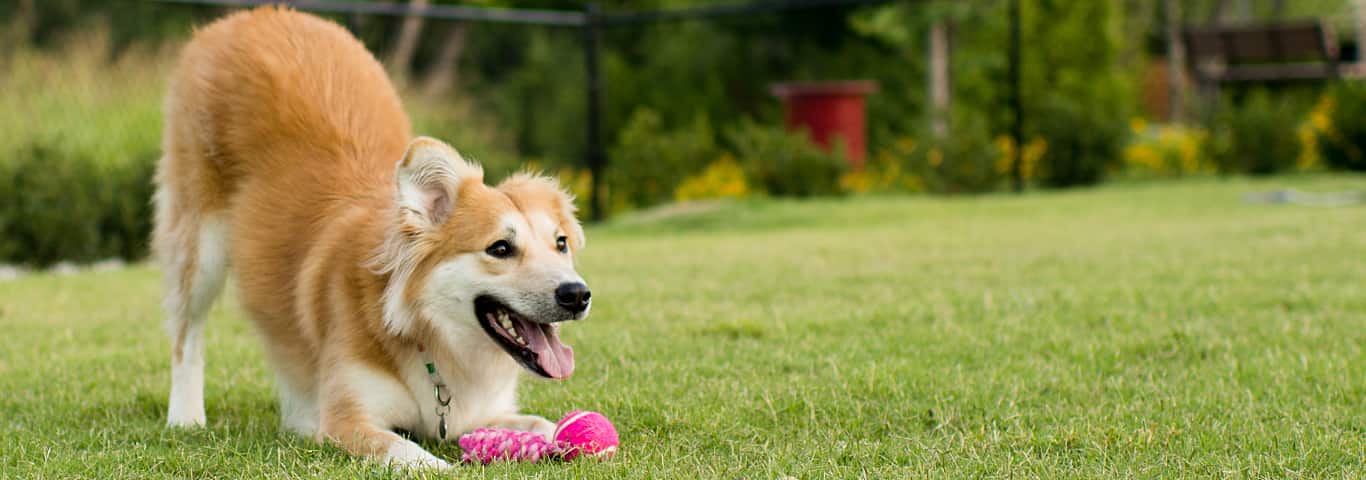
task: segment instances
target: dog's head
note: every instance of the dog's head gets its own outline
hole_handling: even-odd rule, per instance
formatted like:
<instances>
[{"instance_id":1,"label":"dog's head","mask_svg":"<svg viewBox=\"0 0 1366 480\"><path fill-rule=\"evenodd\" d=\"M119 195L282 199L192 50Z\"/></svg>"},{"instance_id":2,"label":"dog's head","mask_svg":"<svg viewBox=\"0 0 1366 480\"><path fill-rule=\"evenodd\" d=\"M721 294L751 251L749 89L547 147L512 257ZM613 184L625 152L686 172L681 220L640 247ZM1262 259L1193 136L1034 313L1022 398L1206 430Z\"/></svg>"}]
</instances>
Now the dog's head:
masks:
<instances>
[{"instance_id":1,"label":"dog's head","mask_svg":"<svg viewBox=\"0 0 1366 480\"><path fill-rule=\"evenodd\" d=\"M573 351L559 339L558 330L563 321L585 319L591 306L589 289L574 267L573 257L584 244L584 234L576 218L572 198L551 178L528 174L516 174L495 187L485 186L481 168L462 159L456 151L440 141L423 137L412 141L397 168L397 218L375 262L379 270L391 274L384 297L385 328L398 336L424 330L440 336L447 344L476 348L493 343L535 374L551 378L566 378L573 372Z\"/></svg>"}]
</instances>

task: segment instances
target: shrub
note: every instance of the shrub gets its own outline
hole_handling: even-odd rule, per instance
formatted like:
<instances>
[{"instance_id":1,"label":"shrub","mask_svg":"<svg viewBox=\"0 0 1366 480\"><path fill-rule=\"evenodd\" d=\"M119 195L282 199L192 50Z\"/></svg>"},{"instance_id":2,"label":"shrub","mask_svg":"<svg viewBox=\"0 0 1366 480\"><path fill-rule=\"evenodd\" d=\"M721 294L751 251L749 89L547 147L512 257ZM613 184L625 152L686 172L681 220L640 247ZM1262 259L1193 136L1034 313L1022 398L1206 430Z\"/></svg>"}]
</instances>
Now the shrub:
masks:
<instances>
[{"instance_id":1,"label":"shrub","mask_svg":"<svg viewBox=\"0 0 1366 480\"><path fill-rule=\"evenodd\" d=\"M904 137L877 150L861 171L848 172L841 180L841 186L847 191L859 193L886 192L977 193L998 189L1010 173L1010 140L1004 137L991 141L984 117L964 111L954 115L949 135L943 138L921 133L919 141L912 137ZM1037 140L1026 145L1024 170L1027 175L1043 149L1043 143Z\"/></svg>"},{"instance_id":2,"label":"shrub","mask_svg":"<svg viewBox=\"0 0 1366 480\"><path fill-rule=\"evenodd\" d=\"M1312 108L1296 129L1296 134L1300 144L1300 153L1296 160L1296 169L1302 171L1315 169L1324 164L1323 144L1330 133L1333 120L1332 116L1334 108L1334 96L1331 89L1319 95Z\"/></svg>"},{"instance_id":3,"label":"shrub","mask_svg":"<svg viewBox=\"0 0 1366 480\"><path fill-rule=\"evenodd\" d=\"M1127 137L1125 116L1104 105L1105 101L1084 102L1059 95L1030 115L1028 121L1037 136L1042 137L1047 147L1037 166L1037 178L1043 185L1053 187L1066 187L1095 184L1102 180L1106 172L1120 161L1122 149Z\"/></svg>"},{"instance_id":4,"label":"shrub","mask_svg":"<svg viewBox=\"0 0 1366 480\"><path fill-rule=\"evenodd\" d=\"M1208 135L1203 129L1176 125L1153 126L1141 121L1135 121L1132 128L1134 135L1129 145L1125 147L1123 155L1124 162L1122 168L1124 175L1135 178L1168 177L1177 177L1214 171L1214 166L1209 160L1204 149Z\"/></svg>"},{"instance_id":5,"label":"shrub","mask_svg":"<svg viewBox=\"0 0 1366 480\"><path fill-rule=\"evenodd\" d=\"M619 139L611 154L611 164L607 171L607 190L610 194L612 204L637 207L652 205L670 200L680 182L688 176L702 171L711 161L719 156L711 128L705 117L698 117L691 126L666 132L658 113L642 108L635 112L619 135Z\"/></svg>"},{"instance_id":6,"label":"shrub","mask_svg":"<svg viewBox=\"0 0 1366 480\"><path fill-rule=\"evenodd\" d=\"M733 156L725 154L710 165L699 174L683 180L675 191L674 196L675 200L680 201L715 198L743 198L752 194L743 170Z\"/></svg>"},{"instance_id":7,"label":"shrub","mask_svg":"<svg viewBox=\"0 0 1366 480\"><path fill-rule=\"evenodd\" d=\"M130 47L110 59L111 46L107 32L96 29L65 40L53 51L20 48L0 54L0 150L0 263L19 263L42 267L59 261L83 262L115 257L138 259L146 254L152 217L151 180L159 145L164 80L174 58L169 52Z\"/></svg>"},{"instance_id":8,"label":"shrub","mask_svg":"<svg viewBox=\"0 0 1366 480\"><path fill-rule=\"evenodd\" d=\"M0 164L0 232L0 262L43 266L64 260L82 262L114 257L136 259L146 255L152 216L152 177L155 153L143 154L140 161L106 162L77 155L40 143L32 146L28 151Z\"/></svg>"},{"instance_id":9,"label":"shrub","mask_svg":"<svg viewBox=\"0 0 1366 480\"><path fill-rule=\"evenodd\" d=\"M1295 128L1304 111L1293 98L1285 96L1272 97L1263 91L1253 91L1241 104L1224 106L1215 114L1210 147L1215 164L1222 173L1268 174L1290 169L1295 166L1300 152L1300 140Z\"/></svg>"},{"instance_id":10,"label":"shrub","mask_svg":"<svg viewBox=\"0 0 1366 480\"><path fill-rule=\"evenodd\" d=\"M1021 153L1021 175L1024 181L1029 182L1038 178L1038 167L1048 147L1047 142L1041 137L1028 138ZM996 137L995 142L998 153L996 160L996 172L1004 178L1009 178L1013 175L1015 149L1014 140L1008 135L1001 134Z\"/></svg>"},{"instance_id":11,"label":"shrub","mask_svg":"<svg viewBox=\"0 0 1366 480\"><path fill-rule=\"evenodd\" d=\"M726 133L746 175L756 185L773 195L803 196L840 194L839 182L842 174L849 166L839 155L827 153L810 141L805 133L787 131L779 126L763 126L750 121L744 121Z\"/></svg>"},{"instance_id":12,"label":"shrub","mask_svg":"<svg viewBox=\"0 0 1366 480\"><path fill-rule=\"evenodd\" d=\"M1002 155L998 145L992 141L984 121L981 117L961 112L954 115L949 135L942 138L927 134L923 135L924 141L907 156L907 169L928 191L948 193L972 193L992 191L998 188L1006 177L1007 170L998 169L997 165Z\"/></svg>"},{"instance_id":13,"label":"shrub","mask_svg":"<svg viewBox=\"0 0 1366 480\"><path fill-rule=\"evenodd\" d=\"M925 188L923 179L909 171L906 164L918 145L912 137L904 137L887 146L880 148L867 159L863 169L847 171L840 179L840 187L844 192L856 193L924 192Z\"/></svg>"},{"instance_id":14,"label":"shrub","mask_svg":"<svg viewBox=\"0 0 1366 480\"><path fill-rule=\"evenodd\" d=\"M1351 170L1366 171L1366 123L1361 119L1366 119L1366 84L1359 82L1341 82L1331 90L1331 110L1326 119L1326 125L1320 125L1323 131L1318 143L1322 160L1329 166Z\"/></svg>"}]
</instances>

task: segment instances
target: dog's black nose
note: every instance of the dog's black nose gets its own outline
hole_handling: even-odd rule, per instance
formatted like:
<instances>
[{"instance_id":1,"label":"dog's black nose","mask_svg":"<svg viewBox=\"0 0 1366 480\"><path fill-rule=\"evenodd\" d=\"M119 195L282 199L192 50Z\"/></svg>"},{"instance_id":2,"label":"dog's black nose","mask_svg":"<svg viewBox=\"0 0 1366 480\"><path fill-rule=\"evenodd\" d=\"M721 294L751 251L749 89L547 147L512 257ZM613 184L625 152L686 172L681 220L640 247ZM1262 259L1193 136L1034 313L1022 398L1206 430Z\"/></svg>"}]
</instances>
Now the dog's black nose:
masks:
<instances>
[{"instance_id":1,"label":"dog's black nose","mask_svg":"<svg viewBox=\"0 0 1366 480\"><path fill-rule=\"evenodd\" d=\"M555 291L555 297L558 304L563 308L574 313L584 312L588 307L590 302L591 292L586 284L578 282L564 283L558 286Z\"/></svg>"}]
</instances>

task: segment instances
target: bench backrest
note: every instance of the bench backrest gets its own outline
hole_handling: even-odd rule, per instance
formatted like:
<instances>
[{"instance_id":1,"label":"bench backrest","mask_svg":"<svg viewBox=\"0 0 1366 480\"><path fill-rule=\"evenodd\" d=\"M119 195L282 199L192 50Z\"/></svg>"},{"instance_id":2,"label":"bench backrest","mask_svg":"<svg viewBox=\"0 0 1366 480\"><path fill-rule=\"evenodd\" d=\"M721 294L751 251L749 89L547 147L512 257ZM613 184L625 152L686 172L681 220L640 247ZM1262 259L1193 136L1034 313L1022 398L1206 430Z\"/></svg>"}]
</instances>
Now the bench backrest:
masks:
<instances>
[{"instance_id":1,"label":"bench backrest","mask_svg":"<svg viewBox=\"0 0 1366 480\"><path fill-rule=\"evenodd\" d=\"M1197 74L1209 80L1257 80L1302 79L1331 75L1336 68L1338 52L1329 28L1317 19L1267 24L1187 28L1184 33L1189 59Z\"/></svg>"}]
</instances>

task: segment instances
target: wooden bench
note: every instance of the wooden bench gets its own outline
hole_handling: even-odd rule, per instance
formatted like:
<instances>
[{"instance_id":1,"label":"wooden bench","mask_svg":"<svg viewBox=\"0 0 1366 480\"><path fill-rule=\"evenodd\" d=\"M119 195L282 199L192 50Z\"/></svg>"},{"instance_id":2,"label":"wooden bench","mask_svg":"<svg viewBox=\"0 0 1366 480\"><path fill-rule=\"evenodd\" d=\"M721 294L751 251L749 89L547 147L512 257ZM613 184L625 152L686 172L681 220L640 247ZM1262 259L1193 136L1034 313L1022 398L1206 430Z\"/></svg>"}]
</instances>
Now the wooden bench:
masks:
<instances>
[{"instance_id":1,"label":"wooden bench","mask_svg":"<svg viewBox=\"0 0 1366 480\"><path fill-rule=\"evenodd\" d=\"M1231 26L1227 25L1187 28L1184 32L1190 66L1196 77L1202 84L1214 84L1240 82L1257 82L1261 83L1328 80L1342 76L1343 70L1339 64L1337 44L1330 28L1318 20L1297 21Z\"/></svg>"}]
</instances>

